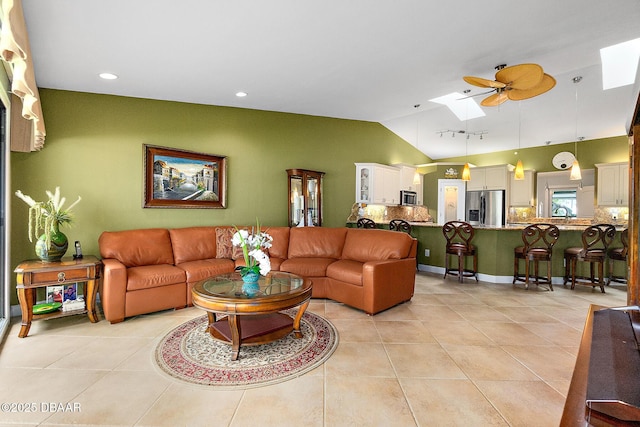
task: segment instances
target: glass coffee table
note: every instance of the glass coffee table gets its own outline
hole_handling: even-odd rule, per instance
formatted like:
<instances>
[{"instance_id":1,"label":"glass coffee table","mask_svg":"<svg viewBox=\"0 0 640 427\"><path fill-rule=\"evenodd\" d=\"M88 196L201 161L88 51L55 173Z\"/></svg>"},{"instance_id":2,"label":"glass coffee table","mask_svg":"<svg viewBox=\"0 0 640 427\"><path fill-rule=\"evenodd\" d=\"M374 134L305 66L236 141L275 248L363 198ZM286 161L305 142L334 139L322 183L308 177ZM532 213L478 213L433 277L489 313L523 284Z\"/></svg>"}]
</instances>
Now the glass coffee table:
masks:
<instances>
[{"instance_id":1,"label":"glass coffee table","mask_svg":"<svg viewBox=\"0 0 640 427\"><path fill-rule=\"evenodd\" d=\"M213 338L232 345L232 360L238 360L240 345L256 345L268 343L284 337L293 331L296 338L301 338L300 321L311 299L312 285L310 280L290 273L271 271L266 277L261 276L257 283L249 285L243 282L240 274L236 272L216 275L196 283L192 290L193 305L207 311L209 332ZM280 312L300 305L295 318ZM217 320L216 314L227 315Z\"/></svg>"}]
</instances>

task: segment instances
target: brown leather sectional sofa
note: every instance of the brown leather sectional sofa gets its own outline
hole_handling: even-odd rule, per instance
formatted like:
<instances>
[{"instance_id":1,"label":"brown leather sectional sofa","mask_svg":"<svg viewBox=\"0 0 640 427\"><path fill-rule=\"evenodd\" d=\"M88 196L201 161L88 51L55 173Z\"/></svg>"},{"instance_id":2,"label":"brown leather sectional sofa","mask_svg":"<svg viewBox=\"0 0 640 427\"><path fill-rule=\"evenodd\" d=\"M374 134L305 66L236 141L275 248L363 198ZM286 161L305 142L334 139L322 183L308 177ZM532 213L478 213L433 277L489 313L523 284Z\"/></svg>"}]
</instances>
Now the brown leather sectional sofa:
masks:
<instances>
[{"instance_id":1,"label":"brown leather sectional sofa","mask_svg":"<svg viewBox=\"0 0 640 427\"><path fill-rule=\"evenodd\" d=\"M106 320L116 323L132 316L191 305L191 289L195 283L212 275L233 271L238 263L242 263L242 256L230 246L231 236L235 230L227 226L170 229L154 228L101 233L99 245L104 265L104 274L100 289L100 297ZM272 269L289 272L312 279L314 298L330 298L361 310L372 315L411 299L414 293L417 241L406 233L376 229L329 228L323 227L263 227L273 238L273 244L269 251Z\"/></svg>"}]
</instances>

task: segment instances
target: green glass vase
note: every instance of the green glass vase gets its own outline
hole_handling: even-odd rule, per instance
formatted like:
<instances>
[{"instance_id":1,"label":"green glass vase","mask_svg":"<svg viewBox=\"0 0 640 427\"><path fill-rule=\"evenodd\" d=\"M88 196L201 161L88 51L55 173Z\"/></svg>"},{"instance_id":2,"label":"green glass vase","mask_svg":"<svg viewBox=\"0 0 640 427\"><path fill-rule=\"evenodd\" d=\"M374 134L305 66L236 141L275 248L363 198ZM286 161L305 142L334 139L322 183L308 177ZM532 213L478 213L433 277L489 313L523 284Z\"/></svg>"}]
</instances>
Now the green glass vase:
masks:
<instances>
[{"instance_id":1,"label":"green glass vase","mask_svg":"<svg viewBox=\"0 0 640 427\"><path fill-rule=\"evenodd\" d=\"M52 262L59 261L65 254L68 248L68 240L66 235L59 231L59 225L57 222L53 224L51 235L50 243L47 247L45 234L41 235L35 245L35 252L39 259L46 262Z\"/></svg>"}]
</instances>

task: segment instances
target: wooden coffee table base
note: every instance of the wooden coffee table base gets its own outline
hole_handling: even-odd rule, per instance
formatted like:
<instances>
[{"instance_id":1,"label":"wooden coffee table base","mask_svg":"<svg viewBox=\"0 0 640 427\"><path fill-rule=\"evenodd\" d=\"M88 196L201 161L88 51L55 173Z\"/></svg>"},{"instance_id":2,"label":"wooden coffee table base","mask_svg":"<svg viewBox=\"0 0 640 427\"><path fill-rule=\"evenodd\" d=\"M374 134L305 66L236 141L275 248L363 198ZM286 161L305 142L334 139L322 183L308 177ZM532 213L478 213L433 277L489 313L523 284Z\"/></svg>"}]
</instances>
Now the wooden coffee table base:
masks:
<instances>
[{"instance_id":1,"label":"wooden coffee table base","mask_svg":"<svg viewBox=\"0 0 640 427\"><path fill-rule=\"evenodd\" d=\"M237 360L239 356L240 345L256 345L265 344L283 338L294 330L295 338L302 338L302 333L300 330L300 321L310 301L306 301L299 309L295 319L283 313L272 313L260 315L240 315L228 314L226 318L223 318L216 321L214 313L209 312L209 331L213 339L232 345L232 360Z\"/></svg>"},{"instance_id":2,"label":"wooden coffee table base","mask_svg":"<svg viewBox=\"0 0 640 427\"><path fill-rule=\"evenodd\" d=\"M300 328L301 320L309 304L312 293L312 281L287 272L271 271L267 276L261 276L258 281L258 293L252 287L252 292L248 294L241 276L237 272L215 275L196 283L192 289L192 299L194 306L201 308L207 313L209 334L215 339L232 346L232 360L238 360L241 345L255 345L268 343L284 337L293 331L297 339L303 337ZM294 319L283 311L299 307ZM217 315L226 316L218 319Z\"/></svg>"}]
</instances>

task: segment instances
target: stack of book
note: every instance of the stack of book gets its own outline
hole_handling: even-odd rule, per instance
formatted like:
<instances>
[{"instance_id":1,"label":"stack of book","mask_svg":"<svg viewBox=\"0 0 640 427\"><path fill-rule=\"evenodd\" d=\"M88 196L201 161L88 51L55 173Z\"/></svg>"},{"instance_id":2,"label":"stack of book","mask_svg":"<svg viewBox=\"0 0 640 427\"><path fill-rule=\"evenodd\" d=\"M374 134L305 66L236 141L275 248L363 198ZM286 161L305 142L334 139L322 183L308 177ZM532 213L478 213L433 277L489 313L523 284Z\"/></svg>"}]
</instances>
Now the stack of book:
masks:
<instances>
[{"instance_id":1,"label":"stack of book","mask_svg":"<svg viewBox=\"0 0 640 427\"><path fill-rule=\"evenodd\" d=\"M83 298L79 298L75 300L70 300L64 301L62 307L62 311L83 310L84 310L85 306L85 302Z\"/></svg>"}]
</instances>

